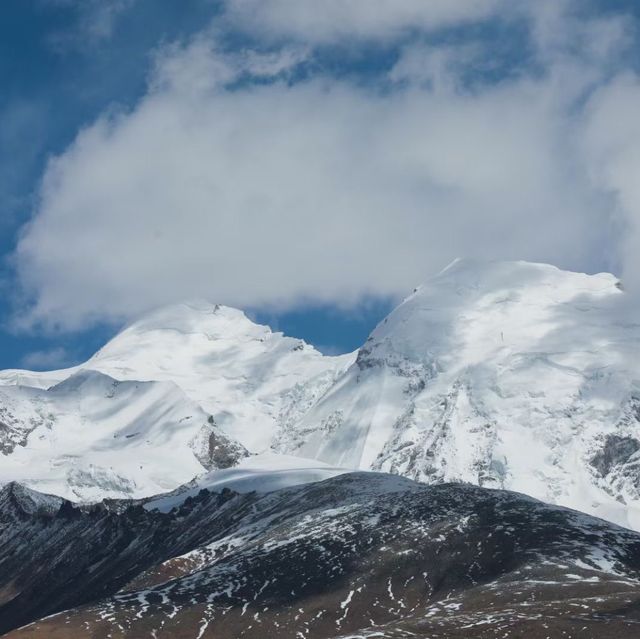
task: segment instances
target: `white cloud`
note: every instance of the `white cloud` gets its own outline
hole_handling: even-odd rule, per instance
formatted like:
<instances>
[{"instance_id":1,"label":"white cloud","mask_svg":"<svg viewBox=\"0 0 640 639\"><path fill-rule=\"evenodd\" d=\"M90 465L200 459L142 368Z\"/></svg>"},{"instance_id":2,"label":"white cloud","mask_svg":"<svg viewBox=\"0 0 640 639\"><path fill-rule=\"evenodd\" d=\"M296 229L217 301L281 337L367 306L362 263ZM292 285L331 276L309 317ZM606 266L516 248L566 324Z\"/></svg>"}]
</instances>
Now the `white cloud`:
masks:
<instances>
[{"instance_id":1,"label":"white cloud","mask_svg":"<svg viewBox=\"0 0 640 639\"><path fill-rule=\"evenodd\" d=\"M389 74L391 82L406 82L416 85L420 85L435 92L458 90L461 86L463 72L471 68L477 71L490 69L491 63L484 58L486 52L479 44L454 45L437 45L412 44L404 48Z\"/></svg>"},{"instance_id":2,"label":"white cloud","mask_svg":"<svg viewBox=\"0 0 640 639\"><path fill-rule=\"evenodd\" d=\"M305 42L330 43L343 38L385 39L394 38L407 32L418 30L431 30L488 17L507 4L501 0L289 0L227 0L226 5L227 19L244 29L258 33L263 37L278 37L294 38Z\"/></svg>"},{"instance_id":3,"label":"white cloud","mask_svg":"<svg viewBox=\"0 0 640 639\"><path fill-rule=\"evenodd\" d=\"M201 101L205 95L241 79L263 79L285 78L300 65L308 60L310 53L306 48L293 46L283 47L274 51L261 52L249 49L241 49L233 53L218 51L213 35L205 33L197 36L186 47L177 43L163 48L156 52L152 71L149 82L149 93L162 92L185 96L193 96Z\"/></svg>"},{"instance_id":4,"label":"white cloud","mask_svg":"<svg viewBox=\"0 0 640 639\"><path fill-rule=\"evenodd\" d=\"M618 58L619 54L633 44L635 21L632 17L620 13L608 15L592 15L588 13L588 7L575 0L539 0L534 3L529 3L521 6L529 20L532 34L537 51L537 55L547 62L551 61L557 64L558 58L578 56L581 61L597 67L605 65Z\"/></svg>"},{"instance_id":5,"label":"white cloud","mask_svg":"<svg viewBox=\"0 0 640 639\"><path fill-rule=\"evenodd\" d=\"M565 87L550 74L535 79L521 78L465 92L444 81L437 92L414 84L392 92L378 92L325 77L294 83L243 84L226 88L239 73L255 73L255 59L245 72L241 56L222 56L200 39L194 45L162 55L148 94L131 113L106 116L80 133L71 147L48 165L34 221L24 229L14 257L21 284L34 301L25 321L73 330L99 319L120 320L179 298L204 297L230 305L288 307L306 301L352 304L367 295L401 295L456 255L535 259L575 268L592 268L609 228L605 200L582 165L580 141L583 132L569 115L590 74L576 71ZM278 76L289 65L280 63L267 67Z\"/></svg>"},{"instance_id":6,"label":"white cloud","mask_svg":"<svg viewBox=\"0 0 640 639\"><path fill-rule=\"evenodd\" d=\"M640 77L627 72L600 89L592 98L587 108L583 152L588 164L590 175L596 186L612 196L620 228L620 240L624 282L628 288L640 293L640 123L638 116L640 109Z\"/></svg>"},{"instance_id":7,"label":"white cloud","mask_svg":"<svg viewBox=\"0 0 640 639\"><path fill-rule=\"evenodd\" d=\"M280 0L242 0L227 7L237 25L249 30L260 19L270 34L293 35L300 41L259 51L219 52L209 30L185 45L170 45L158 53L146 96L129 113L108 113L79 133L74 143L47 167L33 221L23 229L13 260L22 290L32 303L19 314L22 324L74 330L95 321L128 319L150 308L182 298L201 297L232 305L283 309L307 302L352 305L370 295L399 296L457 255L548 261L569 269L596 270L622 264L628 273L636 269L635 254L640 226L638 175L640 138L636 118L640 89L633 74L609 79L630 39L630 28L617 17L598 19L577 15L570 0L516 5L521 17L528 14L536 48L536 62L494 82L465 87L464 76L470 69L484 73L493 63L480 39L454 47L409 39L392 71L376 89L317 72L305 80L292 80L302 64L314 66L313 45L334 40L342 34L391 37L412 25L423 29L488 15L497 2L378 2L375 15L358 0L313 4Z\"/></svg>"}]
</instances>

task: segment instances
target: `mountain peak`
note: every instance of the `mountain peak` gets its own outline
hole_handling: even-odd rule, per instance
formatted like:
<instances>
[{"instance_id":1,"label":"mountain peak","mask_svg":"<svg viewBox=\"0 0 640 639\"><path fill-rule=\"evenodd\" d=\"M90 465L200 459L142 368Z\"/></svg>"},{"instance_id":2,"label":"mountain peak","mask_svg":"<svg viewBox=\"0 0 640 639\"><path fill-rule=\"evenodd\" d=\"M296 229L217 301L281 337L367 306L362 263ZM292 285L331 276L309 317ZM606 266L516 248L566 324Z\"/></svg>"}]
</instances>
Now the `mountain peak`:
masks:
<instances>
[{"instance_id":1,"label":"mountain peak","mask_svg":"<svg viewBox=\"0 0 640 639\"><path fill-rule=\"evenodd\" d=\"M610 273L587 274L579 272L564 270L550 264L526 261L484 260L476 258L456 258L440 272L426 281L421 288L440 282L464 284L484 289L493 288L521 288L542 283L547 286L570 287L574 286L581 290L587 289L600 290L607 285L619 285L619 279Z\"/></svg>"},{"instance_id":2,"label":"mountain peak","mask_svg":"<svg viewBox=\"0 0 640 639\"><path fill-rule=\"evenodd\" d=\"M22 484L16 481L11 481L0 488L0 506L5 513L12 509L22 514L28 515L45 514L52 515L61 507L65 500L60 497L43 493L33 490Z\"/></svg>"},{"instance_id":3,"label":"mountain peak","mask_svg":"<svg viewBox=\"0 0 640 639\"><path fill-rule=\"evenodd\" d=\"M127 326L123 332L146 332L158 330L171 330L187 334L192 333L205 333L222 336L231 336L246 333L266 334L271 332L269 328L252 322L243 311L232 307L216 304L203 300L190 300L155 309Z\"/></svg>"},{"instance_id":4,"label":"mountain peak","mask_svg":"<svg viewBox=\"0 0 640 639\"><path fill-rule=\"evenodd\" d=\"M600 333L610 331L615 321L616 303L622 296L620 281L609 272L592 275L562 270L552 265L522 261L485 261L473 259L458 259L420 286L380 323L371 335L370 342L387 345L400 355L412 359L432 358L438 353L445 354L449 361L475 349L479 358L486 358L505 348L528 350L535 348L544 350L545 336L550 337L556 329L588 325L591 331L598 325ZM561 347L555 342L554 349Z\"/></svg>"},{"instance_id":5,"label":"mountain peak","mask_svg":"<svg viewBox=\"0 0 640 639\"><path fill-rule=\"evenodd\" d=\"M204 409L222 429L252 452L262 452L268 448L281 419L293 420L299 409L293 407L296 402L312 402L315 395L332 383L336 375L353 361L353 356L326 357L301 340L288 337L265 326L254 323L241 310L200 300L171 305L155 310L127 327L96 353L82 368L100 371L117 380L172 381L192 400Z\"/></svg>"}]
</instances>

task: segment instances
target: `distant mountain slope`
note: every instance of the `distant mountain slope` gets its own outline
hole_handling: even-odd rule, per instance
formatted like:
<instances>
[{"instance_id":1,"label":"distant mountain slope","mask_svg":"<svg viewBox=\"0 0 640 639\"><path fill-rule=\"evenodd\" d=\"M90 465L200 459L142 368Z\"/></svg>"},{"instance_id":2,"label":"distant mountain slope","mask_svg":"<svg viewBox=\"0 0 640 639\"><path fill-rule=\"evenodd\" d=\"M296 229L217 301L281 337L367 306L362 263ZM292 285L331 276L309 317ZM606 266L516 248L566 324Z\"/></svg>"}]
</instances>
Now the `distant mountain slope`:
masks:
<instances>
[{"instance_id":1,"label":"distant mountain slope","mask_svg":"<svg viewBox=\"0 0 640 639\"><path fill-rule=\"evenodd\" d=\"M247 454L246 450L219 430L208 415L172 382L121 382L96 371L82 370L48 390L17 386L0 386L0 450L3 454L0 465L0 482L20 481L37 488L73 499L86 501L120 497L141 497L172 489L213 468L223 468L234 465Z\"/></svg>"},{"instance_id":2,"label":"distant mountain slope","mask_svg":"<svg viewBox=\"0 0 640 639\"><path fill-rule=\"evenodd\" d=\"M353 473L265 494L224 492L187 495L167 514L125 503L79 509L66 502L37 495L13 483L0 491L0 632L39 619L31 625L7 634L7 638L129 637L252 638L300 636L316 639L335 637L524 637L533 639L571 637L635 639L640 622L640 535L576 512L544 504L518 494L463 485L424 486L402 478L376 473ZM41 619L64 608L66 612Z\"/></svg>"},{"instance_id":3,"label":"distant mountain slope","mask_svg":"<svg viewBox=\"0 0 640 639\"><path fill-rule=\"evenodd\" d=\"M590 512L635 528L640 528L640 318L627 308L628 302L616 277L607 274L587 275L562 271L551 266L521 262L484 263L460 259L419 288L378 325L359 352L356 361L298 423L281 431L276 441L278 451L319 459L334 465L389 471L427 482L460 481L521 491L539 498Z\"/></svg>"}]
</instances>

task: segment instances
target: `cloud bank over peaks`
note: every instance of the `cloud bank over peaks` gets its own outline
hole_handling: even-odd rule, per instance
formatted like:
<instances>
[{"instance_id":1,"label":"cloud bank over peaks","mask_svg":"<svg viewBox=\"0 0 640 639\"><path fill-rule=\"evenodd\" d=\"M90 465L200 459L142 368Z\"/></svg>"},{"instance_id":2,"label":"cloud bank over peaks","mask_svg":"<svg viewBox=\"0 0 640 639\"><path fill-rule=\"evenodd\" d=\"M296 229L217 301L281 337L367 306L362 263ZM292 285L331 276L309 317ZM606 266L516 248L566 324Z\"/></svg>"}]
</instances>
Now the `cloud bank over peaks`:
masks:
<instances>
[{"instance_id":1,"label":"cloud bank over peaks","mask_svg":"<svg viewBox=\"0 0 640 639\"><path fill-rule=\"evenodd\" d=\"M457 46L417 38L400 43L393 65L377 70L377 82L356 82L351 75L333 74L313 46L339 36L329 34L332 12L342 10L341 29L373 33L395 33L419 17L424 27L489 17L497 2L381 2L382 13L363 12L362 2L327 2L308 14L310 3L300 2L289 20L300 32L277 31L290 39L276 46L263 42L231 49L216 30L206 30L189 42L169 45L156 54L147 93L131 111L106 113L79 133L72 146L49 163L32 222L24 229L14 255L15 272L30 303L17 314L23 325L73 330L101 320L120 321L178 299L203 297L226 305L284 310L309 302L351 306L376 295L398 297L458 255L551 262L565 268L594 271L622 264L628 275L639 213L633 177L640 167L634 144L637 126L630 115L638 103L637 77L609 70L622 53L614 27L556 12L530 21L535 64L500 59L498 78L485 69L492 43L475 36ZM275 31L288 2L235 2L227 16L251 31L251 20L269 12L265 23ZM559 25L592 34L575 51L560 47L552 35ZM596 64L584 47L606 53ZM629 240L620 240L621 228L626 228Z\"/></svg>"}]
</instances>

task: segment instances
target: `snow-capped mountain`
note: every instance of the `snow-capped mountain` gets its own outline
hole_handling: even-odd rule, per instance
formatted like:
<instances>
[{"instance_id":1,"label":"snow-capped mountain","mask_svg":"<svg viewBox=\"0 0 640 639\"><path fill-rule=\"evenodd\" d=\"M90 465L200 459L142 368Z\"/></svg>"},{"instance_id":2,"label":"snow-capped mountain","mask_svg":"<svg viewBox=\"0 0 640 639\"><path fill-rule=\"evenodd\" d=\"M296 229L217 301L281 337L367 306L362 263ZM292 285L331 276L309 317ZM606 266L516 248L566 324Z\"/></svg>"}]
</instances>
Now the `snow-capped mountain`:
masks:
<instances>
[{"instance_id":1,"label":"snow-capped mountain","mask_svg":"<svg viewBox=\"0 0 640 639\"><path fill-rule=\"evenodd\" d=\"M122 381L167 381L175 383L186 395L214 419L215 423L252 452L263 452L268 449L276 431L281 425L296 421L324 392L341 372L354 361L355 355L326 357L302 340L286 337L268 327L254 323L240 310L204 302L189 302L163 308L130 325L109 342L84 364L75 368L43 373L11 370L0 373L0 384L18 384L46 388L65 379L78 370L95 370Z\"/></svg>"},{"instance_id":2,"label":"snow-capped mountain","mask_svg":"<svg viewBox=\"0 0 640 639\"><path fill-rule=\"evenodd\" d=\"M279 427L297 420L356 356L326 357L299 339L289 338L250 321L240 310L199 302L173 305L155 312L128 326L83 365L53 372L7 371L0 373L0 483L16 480L36 489L83 501L111 498L142 497L174 489L209 470L234 465L249 451L256 454L267 449Z\"/></svg>"},{"instance_id":3,"label":"snow-capped mountain","mask_svg":"<svg viewBox=\"0 0 640 639\"><path fill-rule=\"evenodd\" d=\"M279 450L325 461L330 464L389 471L427 482L457 481L521 491L541 499L593 513L635 528L640 528L640 319L633 315L619 281L610 274L589 275L567 272L547 265L518 262L484 263L460 259L416 290L378 325L358 354L356 361L301 421L278 438Z\"/></svg>"},{"instance_id":4,"label":"snow-capped mountain","mask_svg":"<svg viewBox=\"0 0 640 639\"><path fill-rule=\"evenodd\" d=\"M199 417L253 454L267 451L318 460L330 466L389 471L429 483L463 481L484 486L517 490L544 500L586 511L634 528L640 528L640 324L618 280L610 274L588 275L563 271L551 266L521 262L479 262L462 259L427 281L380 323L357 354L328 358L302 342L253 323L241 311L204 303L177 305L155 312L128 327L81 367L48 373L9 371L0 374L0 390L24 396L39 393L81 371L96 371L122 382L172 383L190 405L185 413ZM10 422L0 414L0 439L7 459L20 457L26 465L36 449L44 460L47 439L39 439L46 428L32 429L28 410L14 408L12 413L28 415ZM169 491L205 470L189 462L161 487ZM100 481L94 493L55 489L6 472L0 480L20 479L29 485L70 496L101 496ZM85 454L69 441L55 450L68 466L80 465ZM133 477L118 474L144 487L147 473L160 476L166 467L145 461ZM170 444L174 451L187 445L186 439ZM88 410L83 423L92 423L95 413ZM0 410L14 400L0 398ZM86 429L72 438L81 438L93 431ZM67 410L57 403L53 415ZM173 456L173 465L182 464L180 455ZM100 475L81 474L89 482ZM119 496L142 495L143 489Z\"/></svg>"},{"instance_id":5,"label":"snow-capped mountain","mask_svg":"<svg viewBox=\"0 0 640 639\"><path fill-rule=\"evenodd\" d=\"M155 499L142 505L129 502L82 507L11 484L0 490L0 632L11 638L199 637L220 639L304 636L310 639L369 637L426 637L444 639L492 639L496 637L632 639L638 636L640 577L640 535L587 515L538 502L522 495L464 485L428 486L395 476L378 473L353 473L270 492L238 494L230 490L183 495L169 512L157 512Z\"/></svg>"}]
</instances>

